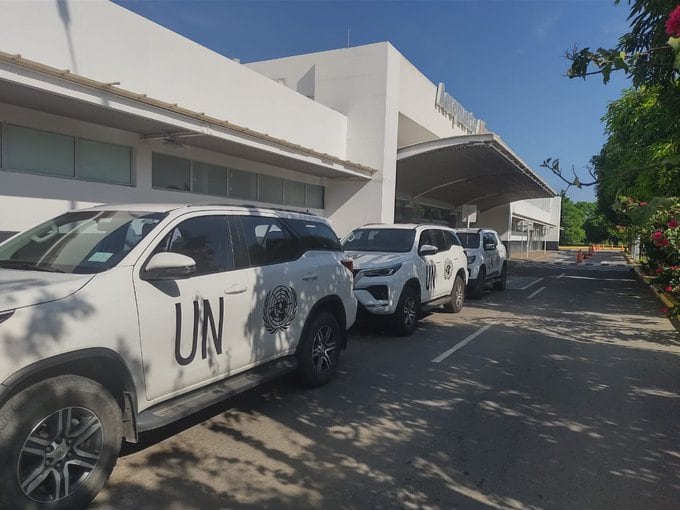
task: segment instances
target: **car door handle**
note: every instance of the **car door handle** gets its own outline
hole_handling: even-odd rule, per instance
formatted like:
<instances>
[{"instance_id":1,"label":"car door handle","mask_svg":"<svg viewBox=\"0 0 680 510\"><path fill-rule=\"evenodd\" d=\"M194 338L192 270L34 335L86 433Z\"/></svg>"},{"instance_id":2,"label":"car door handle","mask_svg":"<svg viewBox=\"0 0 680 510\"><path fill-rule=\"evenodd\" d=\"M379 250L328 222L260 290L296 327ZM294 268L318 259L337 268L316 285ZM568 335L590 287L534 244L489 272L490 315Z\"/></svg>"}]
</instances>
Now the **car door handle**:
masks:
<instances>
[{"instance_id":1,"label":"car door handle","mask_svg":"<svg viewBox=\"0 0 680 510\"><path fill-rule=\"evenodd\" d=\"M302 280L307 281L315 280L319 278L317 277L320 276L316 273L308 273L302 276Z\"/></svg>"},{"instance_id":2,"label":"car door handle","mask_svg":"<svg viewBox=\"0 0 680 510\"><path fill-rule=\"evenodd\" d=\"M231 295L239 294L243 293L247 290L247 286L240 284L235 284L231 286L224 290L224 294Z\"/></svg>"}]
</instances>

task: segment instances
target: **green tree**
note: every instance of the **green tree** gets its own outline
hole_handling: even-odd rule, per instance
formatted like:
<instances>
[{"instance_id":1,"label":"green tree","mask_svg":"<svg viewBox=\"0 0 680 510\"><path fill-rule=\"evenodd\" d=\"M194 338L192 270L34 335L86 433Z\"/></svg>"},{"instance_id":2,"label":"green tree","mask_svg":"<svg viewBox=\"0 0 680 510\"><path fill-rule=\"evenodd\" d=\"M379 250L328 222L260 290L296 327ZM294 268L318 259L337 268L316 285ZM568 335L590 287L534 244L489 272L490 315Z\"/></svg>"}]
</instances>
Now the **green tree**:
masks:
<instances>
[{"instance_id":1,"label":"green tree","mask_svg":"<svg viewBox=\"0 0 680 510\"><path fill-rule=\"evenodd\" d=\"M581 245L585 243L586 239L584 227L585 217L585 213L584 209L573 202L567 197L563 195L562 200L561 217L560 224L561 228L560 237L560 245Z\"/></svg>"},{"instance_id":2,"label":"green tree","mask_svg":"<svg viewBox=\"0 0 680 510\"><path fill-rule=\"evenodd\" d=\"M548 168L570 186L597 186L598 201L601 210L611 221L616 218L610 209L619 194L648 200L653 196L670 196L678 194L680 167L680 8L677 0L630 0L630 30L620 37L618 45L612 49L600 48L594 51L587 47L580 50L576 47L566 53L572 64L567 74L572 78L600 74L606 84L612 72L623 71L632 79L633 89L625 92L622 98L612 103L603 119L609 139L599 154L591 160L591 178L584 182L575 175L573 179L562 174L558 159L547 158L541 166Z\"/></svg>"},{"instance_id":3,"label":"green tree","mask_svg":"<svg viewBox=\"0 0 680 510\"><path fill-rule=\"evenodd\" d=\"M673 164L673 159L680 157L680 117L675 115L674 109L668 109L661 101L659 87L642 87L625 91L620 99L611 103L603 120L608 138L599 155L593 157L591 161L597 181L597 197L600 210L610 221L620 221L611 206L620 195L632 196L639 200L648 201L659 195L667 196L680 195L680 166Z\"/></svg>"}]
</instances>

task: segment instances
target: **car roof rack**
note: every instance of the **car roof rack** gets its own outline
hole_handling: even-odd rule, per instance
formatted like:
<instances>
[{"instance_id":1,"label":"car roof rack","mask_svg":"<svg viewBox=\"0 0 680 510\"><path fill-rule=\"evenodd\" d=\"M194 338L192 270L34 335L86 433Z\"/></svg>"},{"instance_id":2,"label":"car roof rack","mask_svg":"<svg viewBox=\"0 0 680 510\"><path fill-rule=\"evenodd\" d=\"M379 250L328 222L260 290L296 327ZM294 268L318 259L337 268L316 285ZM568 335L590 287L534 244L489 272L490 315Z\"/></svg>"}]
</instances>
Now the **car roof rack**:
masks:
<instances>
[{"instance_id":1,"label":"car roof rack","mask_svg":"<svg viewBox=\"0 0 680 510\"><path fill-rule=\"evenodd\" d=\"M315 214L308 211L302 211L284 208L274 207L264 205L248 204L220 203L218 202L206 202L202 203L197 203L189 204L188 207L201 207L212 206L235 207L240 207L250 209L262 209L283 212L319 217L319 216Z\"/></svg>"}]
</instances>

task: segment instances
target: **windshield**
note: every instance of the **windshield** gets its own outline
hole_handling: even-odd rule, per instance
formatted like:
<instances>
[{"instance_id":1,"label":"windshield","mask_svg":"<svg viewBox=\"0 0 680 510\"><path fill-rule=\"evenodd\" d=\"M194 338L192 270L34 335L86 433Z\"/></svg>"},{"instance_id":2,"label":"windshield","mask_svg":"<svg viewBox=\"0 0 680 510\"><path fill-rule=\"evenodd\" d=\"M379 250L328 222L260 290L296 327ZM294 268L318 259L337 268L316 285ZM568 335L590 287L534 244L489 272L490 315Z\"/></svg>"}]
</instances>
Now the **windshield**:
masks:
<instances>
[{"instance_id":1,"label":"windshield","mask_svg":"<svg viewBox=\"0 0 680 510\"><path fill-rule=\"evenodd\" d=\"M352 251L389 252L398 252L403 253L408 252L412 249L415 235L414 229L396 229L381 228L377 229L358 229L353 231L342 241L343 250Z\"/></svg>"},{"instance_id":2,"label":"windshield","mask_svg":"<svg viewBox=\"0 0 680 510\"><path fill-rule=\"evenodd\" d=\"M114 266L152 230L166 214L124 211L79 211L64 214L24 232L0 245L0 268L87 274L102 272Z\"/></svg>"},{"instance_id":3,"label":"windshield","mask_svg":"<svg viewBox=\"0 0 680 510\"><path fill-rule=\"evenodd\" d=\"M459 239L460 239L461 243L464 248L480 248L480 234L478 233L460 232L456 232Z\"/></svg>"}]
</instances>

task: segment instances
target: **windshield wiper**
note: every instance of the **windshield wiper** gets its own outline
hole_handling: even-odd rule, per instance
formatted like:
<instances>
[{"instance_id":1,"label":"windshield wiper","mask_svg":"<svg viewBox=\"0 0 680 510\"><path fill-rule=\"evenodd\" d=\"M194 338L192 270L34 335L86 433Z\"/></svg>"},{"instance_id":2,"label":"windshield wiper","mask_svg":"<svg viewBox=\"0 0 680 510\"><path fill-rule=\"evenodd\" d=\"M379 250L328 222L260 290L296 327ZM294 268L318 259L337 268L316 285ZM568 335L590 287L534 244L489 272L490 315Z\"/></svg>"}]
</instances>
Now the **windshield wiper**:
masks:
<instances>
[{"instance_id":1,"label":"windshield wiper","mask_svg":"<svg viewBox=\"0 0 680 510\"><path fill-rule=\"evenodd\" d=\"M0 268L16 269L21 270L28 270L35 271L50 272L65 273L62 270L54 268L50 268L42 266L39 266L29 262L22 261L4 260L0 260Z\"/></svg>"}]
</instances>

